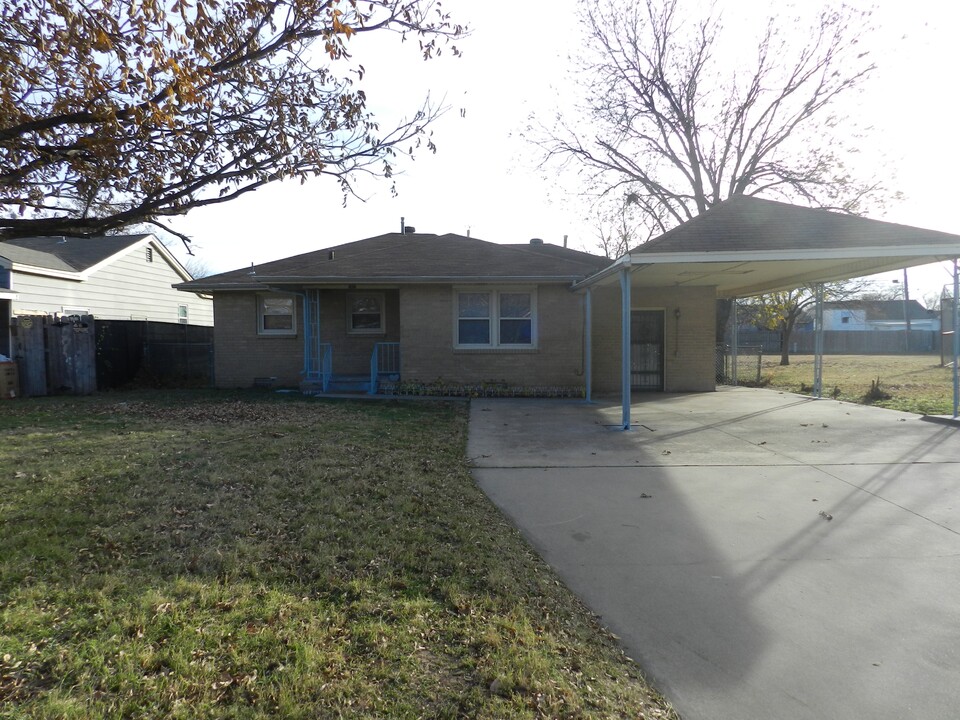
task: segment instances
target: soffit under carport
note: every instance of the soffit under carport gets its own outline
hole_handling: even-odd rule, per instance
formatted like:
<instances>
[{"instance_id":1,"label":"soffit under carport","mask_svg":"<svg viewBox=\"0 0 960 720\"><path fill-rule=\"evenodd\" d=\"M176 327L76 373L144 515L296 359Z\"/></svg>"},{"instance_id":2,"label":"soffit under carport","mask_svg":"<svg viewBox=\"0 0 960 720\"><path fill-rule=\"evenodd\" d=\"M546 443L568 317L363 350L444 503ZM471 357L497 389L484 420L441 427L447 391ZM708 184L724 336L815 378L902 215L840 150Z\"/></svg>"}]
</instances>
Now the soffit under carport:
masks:
<instances>
[{"instance_id":1,"label":"soffit under carport","mask_svg":"<svg viewBox=\"0 0 960 720\"><path fill-rule=\"evenodd\" d=\"M675 287L714 286L718 297L724 298L743 297L790 289L821 282L836 282L878 273L912 267L950 259L960 253L959 245L951 253L946 249L941 253L907 254L880 256L873 254L866 257L795 258L761 259L747 255L722 261L705 262L702 258L672 259L649 257L637 258L630 264L631 284L635 287Z\"/></svg>"}]
</instances>

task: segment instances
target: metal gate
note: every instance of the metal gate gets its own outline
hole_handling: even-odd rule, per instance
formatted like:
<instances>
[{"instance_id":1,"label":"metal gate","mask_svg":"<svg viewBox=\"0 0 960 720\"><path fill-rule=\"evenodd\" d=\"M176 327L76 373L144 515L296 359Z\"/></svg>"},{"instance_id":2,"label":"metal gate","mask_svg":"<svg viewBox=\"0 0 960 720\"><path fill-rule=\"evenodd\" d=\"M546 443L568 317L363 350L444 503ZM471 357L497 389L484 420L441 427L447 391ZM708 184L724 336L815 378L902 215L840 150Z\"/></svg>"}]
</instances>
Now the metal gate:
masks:
<instances>
[{"instance_id":1,"label":"metal gate","mask_svg":"<svg viewBox=\"0 0 960 720\"><path fill-rule=\"evenodd\" d=\"M662 391L664 387L664 341L665 319L664 310L640 310L631 312L631 386L632 390L651 391Z\"/></svg>"}]
</instances>

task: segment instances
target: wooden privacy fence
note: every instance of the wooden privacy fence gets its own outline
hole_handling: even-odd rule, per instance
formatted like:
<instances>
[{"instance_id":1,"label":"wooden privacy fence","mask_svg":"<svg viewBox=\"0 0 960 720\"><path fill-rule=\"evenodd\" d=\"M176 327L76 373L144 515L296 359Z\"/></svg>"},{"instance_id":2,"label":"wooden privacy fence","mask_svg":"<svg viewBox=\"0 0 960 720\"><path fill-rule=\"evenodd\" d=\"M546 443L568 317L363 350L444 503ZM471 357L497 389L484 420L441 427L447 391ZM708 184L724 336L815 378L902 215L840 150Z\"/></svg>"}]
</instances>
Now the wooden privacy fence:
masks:
<instances>
[{"instance_id":1,"label":"wooden privacy fence","mask_svg":"<svg viewBox=\"0 0 960 720\"><path fill-rule=\"evenodd\" d=\"M96 391L96 349L94 320L92 315L56 316L35 315L14 317L12 322L13 354L19 366L21 394L25 396L35 396L60 393L83 395Z\"/></svg>"}]
</instances>

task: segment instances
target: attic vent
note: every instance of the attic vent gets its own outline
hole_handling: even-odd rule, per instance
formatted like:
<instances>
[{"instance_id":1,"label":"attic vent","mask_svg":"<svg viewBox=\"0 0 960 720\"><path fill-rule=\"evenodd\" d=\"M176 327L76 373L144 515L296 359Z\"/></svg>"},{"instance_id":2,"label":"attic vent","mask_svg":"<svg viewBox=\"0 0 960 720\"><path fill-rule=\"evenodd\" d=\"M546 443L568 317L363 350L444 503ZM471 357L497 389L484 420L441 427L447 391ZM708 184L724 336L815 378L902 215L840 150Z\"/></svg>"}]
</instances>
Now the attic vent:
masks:
<instances>
[{"instance_id":1,"label":"attic vent","mask_svg":"<svg viewBox=\"0 0 960 720\"><path fill-rule=\"evenodd\" d=\"M147 247L146 250L146 262L151 263L153 262L153 248L151 247Z\"/></svg>"},{"instance_id":2,"label":"attic vent","mask_svg":"<svg viewBox=\"0 0 960 720\"><path fill-rule=\"evenodd\" d=\"M328 254L328 259L330 260L334 260L335 258L335 252L334 250L330 250Z\"/></svg>"},{"instance_id":3,"label":"attic vent","mask_svg":"<svg viewBox=\"0 0 960 720\"><path fill-rule=\"evenodd\" d=\"M413 226L405 226L404 229L404 234L412 234L416 233L416 228Z\"/></svg>"},{"instance_id":4,"label":"attic vent","mask_svg":"<svg viewBox=\"0 0 960 720\"><path fill-rule=\"evenodd\" d=\"M533 238L529 241L531 245L543 245L544 241L540 238Z\"/></svg>"}]
</instances>

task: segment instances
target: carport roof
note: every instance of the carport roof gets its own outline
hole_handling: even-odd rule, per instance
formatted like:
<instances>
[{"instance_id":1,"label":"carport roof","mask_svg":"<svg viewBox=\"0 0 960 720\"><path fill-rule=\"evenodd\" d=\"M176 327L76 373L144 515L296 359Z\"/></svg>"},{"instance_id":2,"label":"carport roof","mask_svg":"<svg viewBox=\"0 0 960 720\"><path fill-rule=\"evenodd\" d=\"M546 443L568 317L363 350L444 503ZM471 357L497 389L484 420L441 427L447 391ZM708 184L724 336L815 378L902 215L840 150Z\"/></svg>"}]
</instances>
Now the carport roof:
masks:
<instances>
[{"instance_id":1,"label":"carport roof","mask_svg":"<svg viewBox=\"0 0 960 720\"><path fill-rule=\"evenodd\" d=\"M739 195L719 204L698 217L633 250L605 270L578 284L578 287L615 282L617 271L629 266L633 285L647 287L716 286L718 297L743 297L820 282L830 282L960 257L960 236L946 233Z\"/></svg>"}]
</instances>

